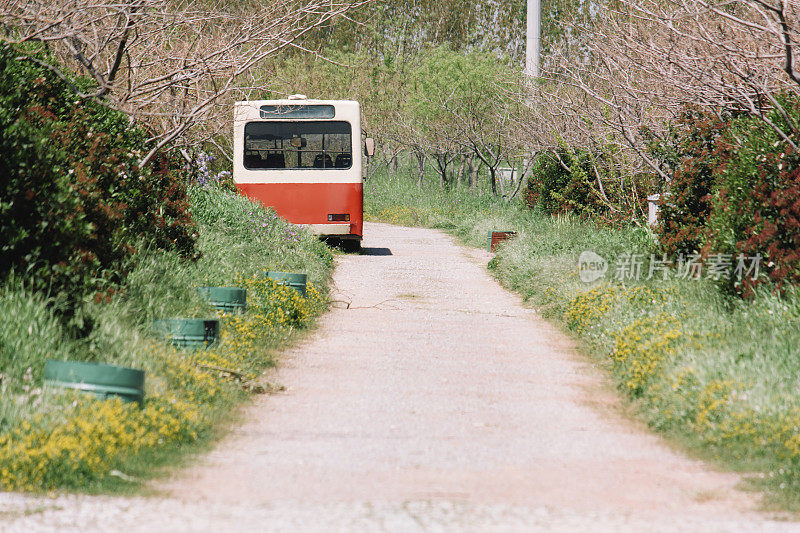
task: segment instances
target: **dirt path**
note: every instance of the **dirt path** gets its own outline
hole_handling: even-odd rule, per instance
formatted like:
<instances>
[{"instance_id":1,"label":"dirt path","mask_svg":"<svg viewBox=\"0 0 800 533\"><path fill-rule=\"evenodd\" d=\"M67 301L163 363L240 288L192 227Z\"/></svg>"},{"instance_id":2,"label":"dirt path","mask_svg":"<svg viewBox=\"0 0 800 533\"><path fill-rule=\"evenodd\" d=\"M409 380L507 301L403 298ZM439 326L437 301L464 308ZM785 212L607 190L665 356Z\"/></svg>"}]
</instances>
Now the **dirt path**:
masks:
<instances>
[{"instance_id":1,"label":"dirt path","mask_svg":"<svg viewBox=\"0 0 800 533\"><path fill-rule=\"evenodd\" d=\"M246 411L245 422L197 465L158 487L167 497L132 499L68 497L45 501L0 494L0 519L21 530L78 527L147 530L388 530L626 530L671 531L794 530L795 524L772 522L752 511L756 498L736 490L737 476L720 473L671 451L656 438L615 414L615 397L604 391L597 372L574 352L570 342L509 293L500 288L485 270L488 254L455 246L452 239L437 231L368 224L365 255L341 256L335 277L335 299L350 302L327 314L318 333L285 357L278 379L288 388L283 394L260 398ZM18 514L34 504L41 508L29 516ZM90 512L99 515L88 524L78 522Z\"/></svg>"}]
</instances>

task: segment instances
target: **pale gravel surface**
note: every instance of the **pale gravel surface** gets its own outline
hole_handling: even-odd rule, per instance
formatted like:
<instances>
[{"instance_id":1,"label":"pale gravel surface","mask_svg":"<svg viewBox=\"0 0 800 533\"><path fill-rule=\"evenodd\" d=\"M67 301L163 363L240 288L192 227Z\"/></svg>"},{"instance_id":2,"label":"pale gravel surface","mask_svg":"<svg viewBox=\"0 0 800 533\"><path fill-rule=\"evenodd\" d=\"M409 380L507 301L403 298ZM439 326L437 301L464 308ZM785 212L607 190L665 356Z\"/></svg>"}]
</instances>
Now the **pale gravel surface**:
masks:
<instances>
[{"instance_id":1,"label":"pale gravel surface","mask_svg":"<svg viewBox=\"0 0 800 533\"><path fill-rule=\"evenodd\" d=\"M279 378L288 389L282 394L259 398L246 410L244 422L197 466L179 472L174 479L153 485L164 496L132 499L81 496L35 497L0 493L0 531L690 531L800 531L797 523L776 521L757 511L756 496L736 490L739 479L677 454L652 435L617 414L617 399L604 387L597 371L575 352L569 341L491 279L485 268L489 254L454 246L452 239L436 231L367 224L365 245L373 255L341 256L335 277L336 299L351 302L350 309L337 308L325 317L319 332L285 356Z\"/></svg>"}]
</instances>

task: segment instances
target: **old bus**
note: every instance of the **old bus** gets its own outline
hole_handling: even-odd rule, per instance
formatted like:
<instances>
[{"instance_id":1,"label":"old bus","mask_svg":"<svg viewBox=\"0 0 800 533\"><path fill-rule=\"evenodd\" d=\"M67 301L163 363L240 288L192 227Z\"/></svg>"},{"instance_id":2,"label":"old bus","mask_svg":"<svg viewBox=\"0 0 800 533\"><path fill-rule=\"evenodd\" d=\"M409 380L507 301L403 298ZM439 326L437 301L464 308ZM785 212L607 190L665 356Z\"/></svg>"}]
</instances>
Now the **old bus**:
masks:
<instances>
[{"instance_id":1,"label":"old bus","mask_svg":"<svg viewBox=\"0 0 800 533\"><path fill-rule=\"evenodd\" d=\"M354 101L309 100L299 96L284 100L243 101L235 103L234 124L234 155L233 178L241 193L275 209L278 215L296 224L305 226L319 235L341 239L346 246L357 248L363 236L362 136L359 103ZM368 153L372 151L372 142L369 138L366 144Z\"/></svg>"}]
</instances>

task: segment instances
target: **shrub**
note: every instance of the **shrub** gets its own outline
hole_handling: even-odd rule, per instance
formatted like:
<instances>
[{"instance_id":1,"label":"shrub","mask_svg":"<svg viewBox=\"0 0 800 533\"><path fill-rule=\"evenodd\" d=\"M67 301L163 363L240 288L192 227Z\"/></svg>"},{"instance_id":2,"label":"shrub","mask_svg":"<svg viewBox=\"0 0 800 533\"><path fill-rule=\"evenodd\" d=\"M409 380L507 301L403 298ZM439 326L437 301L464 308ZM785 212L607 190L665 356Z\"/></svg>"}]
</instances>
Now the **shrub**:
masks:
<instances>
[{"instance_id":1,"label":"shrub","mask_svg":"<svg viewBox=\"0 0 800 533\"><path fill-rule=\"evenodd\" d=\"M581 217L611 224L632 220L644 212L645 185L649 187L649 177L633 175L628 179L622 178L612 158L602 150L593 151L571 148L540 153L537 157L523 196L524 203L530 208L538 208L548 214L572 213Z\"/></svg>"},{"instance_id":2,"label":"shrub","mask_svg":"<svg viewBox=\"0 0 800 533\"><path fill-rule=\"evenodd\" d=\"M749 235L746 240L737 243L737 248L743 253L751 257L761 253L765 258L769 279L774 282L777 289L782 290L786 284L800 284L800 167L795 167L789 171L781 171L776 184L772 186L764 180L760 180L753 192L752 201L758 206L753 212L752 225L748 229ZM751 291L754 284L752 278L745 277L742 282L744 291Z\"/></svg>"},{"instance_id":3,"label":"shrub","mask_svg":"<svg viewBox=\"0 0 800 533\"><path fill-rule=\"evenodd\" d=\"M709 114L690 109L684 112L666 143L651 147L651 151L658 150L661 159L672 172L672 179L669 185L669 192L661 196L659 218L656 230L661 248L667 255L689 254L700 250L707 239L708 233L707 223L711 213L716 159L717 142L726 128L726 123Z\"/></svg>"},{"instance_id":4,"label":"shrub","mask_svg":"<svg viewBox=\"0 0 800 533\"><path fill-rule=\"evenodd\" d=\"M539 208L547 214L573 213L586 218L592 218L605 214L608 208L599 202L591 182L592 170L588 152L582 151L573 151L561 149L553 153L547 152L540 153L537 157L523 197L528 208Z\"/></svg>"},{"instance_id":5,"label":"shrub","mask_svg":"<svg viewBox=\"0 0 800 533\"><path fill-rule=\"evenodd\" d=\"M4 178L0 184L0 276L15 271L22 273L34 289L48 291L59 314L84 334L88 326L75 321L76 310L87 296L104 299L130 272L137 245L143 241L151 246L176 251L189 258L194 252L195 229L189 215L184 181L178 172L178 161L160 153L146 168L140 168L138 160L146 146L147 135L123 114L103 107L95 102L79 99L67 83L42 66L22 56L10 44L0 43L0 174ZM87 85L81 80L73 80L75 85ZM47 57L39 55L37 60L48 61Z\"/></svg>"},{"instance_id":6,"label":"shrub","mask_svg":"<svg viewBox=\"0 0 800 533\"><path fill-rule=\"evenodd\" d=\"M713 208L708 224L709 229L708 250L733 255L743 254L750 257L763 256L760 266L761 275L755 281L748 275L740 282L736 279L730 280L724 287L745 295L752 295L754 287L770 282L776 290L782 291L786 285L800 283L800 205L798 201L798 187L800 183L800 155L775 129L757 117L741 117L731 122L729 132L718 141L721 163L716 174L716 193L713 200ZM795 123L800 119L800 102L796 96L779 96L778 100ZM767 118L784 131L793 131L781 113L775 110Z\"/></svg>"},{"instance_id":7,"label":"shrub","mask_svg":"<svg viewBox=\"0 0 800 533\"><path fill-rule=\"evenodd\" d=\"M718 117L695 110L686 110L667 142L654 148L672 171L673 178L669 186L669 194L662 197L657 233L661 247L667 255L699 253L704 257L729 258L734 266L740 257L746 257L748 265L758 262L759 274L721 276L719 283L724 290L751 296L756 286L767 282L780 292L788 285L800 283L800 213L800 156L786 139L763 119L747 115ZM788 114L788 120L796 123L800 117L797 97L784 95L777 98ZM767 118L773 124L784 131L791 131L792 127L782 113L774 109Z\"/></svg>"}]
</instances>

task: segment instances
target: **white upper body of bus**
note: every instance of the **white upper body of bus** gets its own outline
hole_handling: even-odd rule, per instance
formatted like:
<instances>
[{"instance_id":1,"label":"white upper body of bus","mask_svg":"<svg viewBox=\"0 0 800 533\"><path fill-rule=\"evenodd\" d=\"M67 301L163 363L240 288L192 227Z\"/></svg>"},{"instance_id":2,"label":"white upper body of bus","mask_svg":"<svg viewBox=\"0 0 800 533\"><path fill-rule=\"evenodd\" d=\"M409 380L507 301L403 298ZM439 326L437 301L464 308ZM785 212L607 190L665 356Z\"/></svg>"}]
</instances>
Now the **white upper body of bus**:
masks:
<instances>
[{"instance_id":1,"label":"white upper body of bus","mask_svg":"<svg viewBox=\"0 0 800 533\"><path fill-rule=\"evenodd\" d=\"M235 182L241 184L272 183L362 183L361 117L359 103L355 101L329 100L314 100L300 97L278 100L236 101L234 111L234 153L233 176Z\"/></svg>"}]
</instances>

